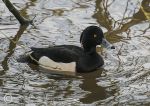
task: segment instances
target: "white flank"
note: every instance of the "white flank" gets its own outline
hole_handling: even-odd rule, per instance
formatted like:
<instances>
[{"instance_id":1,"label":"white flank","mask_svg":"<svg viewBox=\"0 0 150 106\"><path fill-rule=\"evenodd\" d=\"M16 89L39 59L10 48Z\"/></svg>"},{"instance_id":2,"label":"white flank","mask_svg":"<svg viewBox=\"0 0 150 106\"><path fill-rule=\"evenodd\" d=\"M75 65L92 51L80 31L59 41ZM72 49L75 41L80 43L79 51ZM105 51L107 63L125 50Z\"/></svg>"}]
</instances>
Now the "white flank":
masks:
<instances>
[{"instance_id":1,"label":"white flank","mask_svg":"<svg viewBox=\"0 0 150 106\"><path fill-rule=\"evenodd\" d=\"M40 67L45 68L43 69L51 70L53 72L59 73L63 73L68 74L66 73L75 74L76 64L75 62L66 63L62 63L56 62L45 56L43 56L39 59L39 63Z\"/></svg>"}]
</instances>

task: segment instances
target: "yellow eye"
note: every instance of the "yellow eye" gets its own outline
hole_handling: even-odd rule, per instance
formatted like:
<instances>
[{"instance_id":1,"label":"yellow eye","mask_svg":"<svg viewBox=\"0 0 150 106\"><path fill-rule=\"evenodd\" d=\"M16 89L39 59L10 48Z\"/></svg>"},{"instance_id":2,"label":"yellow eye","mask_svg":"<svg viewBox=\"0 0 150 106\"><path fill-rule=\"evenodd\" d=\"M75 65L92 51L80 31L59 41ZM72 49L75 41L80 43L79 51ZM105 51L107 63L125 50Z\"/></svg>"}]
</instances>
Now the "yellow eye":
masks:
<instances>
[{"instance_id":1,"label":"yellow eye","mask_svg":"<svg viewBox=\"0 0 150 106\"><path fill-rule=\"evenodd\" d=\"M94 38L98 37L96 36L98 35L94 34Z\"/></svg>"}]
</instances>

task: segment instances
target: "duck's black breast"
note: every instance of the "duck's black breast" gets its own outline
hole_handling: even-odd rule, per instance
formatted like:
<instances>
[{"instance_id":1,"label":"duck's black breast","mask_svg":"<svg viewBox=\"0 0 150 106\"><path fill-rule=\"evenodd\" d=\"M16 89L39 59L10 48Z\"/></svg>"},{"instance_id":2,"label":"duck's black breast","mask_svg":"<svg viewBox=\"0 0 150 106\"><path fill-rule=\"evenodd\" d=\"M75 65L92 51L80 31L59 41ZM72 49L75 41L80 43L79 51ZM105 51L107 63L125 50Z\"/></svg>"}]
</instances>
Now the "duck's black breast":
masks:
<instances>
[{"instance_id":1,"label":"duck's black breast","mask_svg":"<svg viewBox=\"0 0 150 106\"><path fill-rule=\"evenodd\" d=\"M84 52L82 48L80 47L79 47L72 45L61 45L59 46L55 46L47 48L31 48L32 51L31 56L38 61L42 56L45 56L51 59L56 62L61 62L66 63L73 62L77 62L81 56L82 57L84 54Z\"/></svg>"},{"instance_id":2,"label":"duck's black breast","mask_svg":"<svg viewBox=\"0 0 150 106\"><path fill-rule=\"evenodd\" d=\"M90 55L86 54L79 59L77 63L76 68L77 72L82 72L83 73L90 72L95 70L104 64L103 58L102 58L99 54L95 53Z\"/></svg>"}]
</instances>

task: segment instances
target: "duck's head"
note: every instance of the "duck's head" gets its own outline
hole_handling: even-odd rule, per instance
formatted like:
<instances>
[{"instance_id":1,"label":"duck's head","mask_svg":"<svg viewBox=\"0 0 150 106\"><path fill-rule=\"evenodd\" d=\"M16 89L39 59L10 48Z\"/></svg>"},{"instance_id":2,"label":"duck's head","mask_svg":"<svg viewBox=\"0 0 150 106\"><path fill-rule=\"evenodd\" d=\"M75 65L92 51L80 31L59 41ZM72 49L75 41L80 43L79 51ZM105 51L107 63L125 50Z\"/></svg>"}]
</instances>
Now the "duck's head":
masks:
<instances>
[{"instance_id":1,"label":"duck's head","mask_svg":"<svg viewBox=\"0 0 150 106\"><path fill-rule=\"evenodd\" d=\"M104 37L103 32L101 28L97 26L90 26L88 27L84 30L83 31L80 38L80 42L83 47L85 51L90 52L94 52L96 51L96 47L97 45L101 45L101 43L104 47L114 49L115 47L108 42Z\"/></svg>"}]
</instances>

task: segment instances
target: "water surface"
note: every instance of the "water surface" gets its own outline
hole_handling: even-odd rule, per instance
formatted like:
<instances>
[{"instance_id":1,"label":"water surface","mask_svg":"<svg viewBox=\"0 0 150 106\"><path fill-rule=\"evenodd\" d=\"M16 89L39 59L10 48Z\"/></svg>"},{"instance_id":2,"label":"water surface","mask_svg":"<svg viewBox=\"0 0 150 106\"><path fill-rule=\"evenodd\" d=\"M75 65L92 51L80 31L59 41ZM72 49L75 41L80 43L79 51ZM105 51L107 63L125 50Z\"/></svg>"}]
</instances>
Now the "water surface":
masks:
<instances>
[{"instance_id":1,"label":"water surface","mask_svg":"<svg viewBox=\"0 0 150 106\"><path fill-rule=\"evenodd\" d=\"M53 106L78 106L83 105L96 106L101 106L105 105L111 106L134 105L141 106L150 105L150 32L150 2L147 0L22 0L24 1L13 0L14 5L19 9L22 15L27 18L32 19L34 18L34 26L24 27L20 27L18 22L7 9L4 4L0 1L0 44L0 104L3 105L18 106L22 105L31 106L37 105L38 106L44 105ZM105 65L101 68L94 72L85 74L78 74L75 76L57 75L45 72L36 66L24 63L16 62L20 55L23 55L30 50L29 47L47 47L52 45L71 44L80 46L79 39L83 29L91 25L96 25L102 28L107 39L116 46L116 50L107 50L103 48L100 53L105 61Z\"/></svg>"}]
</instances>

